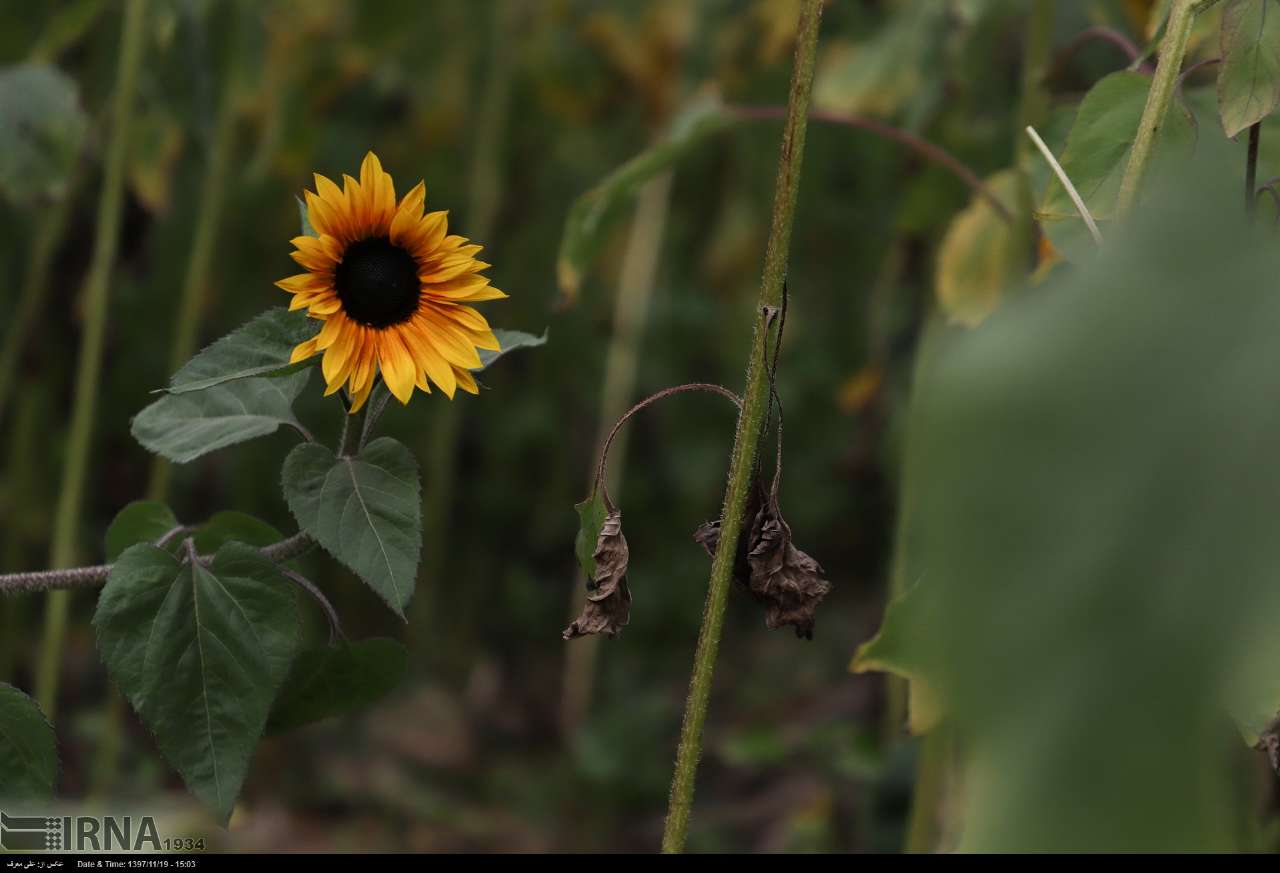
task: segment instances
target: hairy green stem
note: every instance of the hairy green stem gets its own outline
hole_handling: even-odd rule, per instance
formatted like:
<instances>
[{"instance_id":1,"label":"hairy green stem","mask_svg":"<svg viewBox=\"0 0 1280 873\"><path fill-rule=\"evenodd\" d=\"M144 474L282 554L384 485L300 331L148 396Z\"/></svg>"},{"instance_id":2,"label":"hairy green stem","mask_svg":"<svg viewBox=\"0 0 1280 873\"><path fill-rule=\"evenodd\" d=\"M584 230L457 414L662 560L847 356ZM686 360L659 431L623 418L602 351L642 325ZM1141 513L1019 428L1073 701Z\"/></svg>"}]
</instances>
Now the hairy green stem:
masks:
<instances>
[{"instance_id":1,"label":"hairy green stem","mask_svg":"<svg viewBox=\"0 0 1280 873\"><path fill-rule=\"evenodd\" d=\"M771 404L769 374L764 360L769 327L762 315L768 307L780 308L803 157L819 29L823 0L803 0L799 17L787 115L782 136L772 216L759 297L752 315L756 326L747 365L746 384L729 467L729 478L722 511L720 541L712 566L704 615L699 635L674 772L662 844L664 853L678 853L684 850L713 675L743 515L752 483L761 425Z\"/></svg>"},{"instance_id":2,"label":"hairy green stem","mask_svg":"<svg viewBox=\"0 0 1280 873\"><path fill-rule=\"evenodd\" d=\"M107 315L109 283L117 255L134 96L143 53L146 0L127 0L111 119L112 126L101 198L97 217L95 244L84 288L85 322L79 353L78 368L62 484L53 528L50 563L55 568L69 567L74 561L96 406ZM35 681L37 701L48 719L55 719L58 683L69 602L68 592L52 592L46 602L44 629Z\"/></svg>"},{"instance_id":3,"label":"hairy green stem","mask_svg":"<svg viewBox=\"0 0 1280 873\"><path fill-rule=\"evenodd\" d=\"M0 595L38 591L64 591L82 588L96 588L106 583L114 566L109 563L73 568L63 568L38 571L0 574ZM286 563L308 552L314 545L314 540L306 532L300 532L290 537L259 549L261 555L275 563ZM214 555L198 555L198 561L203 566L208 566L214 560ZM158 547L173 538L167 535L155 543Z\"/></svg>"},{"instance_id":4,"label":"hairy green stem","mask_svg":"<svg viewBox=\"0 0 1280 873\"><path fill-rule=\"evenodd\" d=\"M1158 62L1124 175L1121 180L1116 209L1117 219L1123 219L1134 206L1150 164L1155 144L1173 99L1196 13L1207 0L1173 0L1160 48Z\"/></svg>"}]
</instances>

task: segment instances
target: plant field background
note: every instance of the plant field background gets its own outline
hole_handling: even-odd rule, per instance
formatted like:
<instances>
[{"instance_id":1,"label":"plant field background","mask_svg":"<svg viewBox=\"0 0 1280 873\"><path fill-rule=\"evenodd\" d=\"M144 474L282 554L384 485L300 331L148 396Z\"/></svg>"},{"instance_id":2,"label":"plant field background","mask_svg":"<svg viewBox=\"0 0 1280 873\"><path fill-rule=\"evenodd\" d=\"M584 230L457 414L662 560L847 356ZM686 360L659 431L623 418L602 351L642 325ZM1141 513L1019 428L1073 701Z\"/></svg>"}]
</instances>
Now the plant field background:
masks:
<instances>
[{"instance_id":1,"label":"plant field background","mask_svg":"<svg viewBox=\"0 0 1280 873\"><path fill-rule=\"evenodd\" d=\"M576 611L575 504L588 494L601 424L659 388L696 379L740 390L774 187L780 121L762 117L680 142L667 187L613 203L588 257L562 245L575 201L709 100L749 107L784 107L798 4L789 0L607 0L247 3L153 0L146 25L118 265L113 273L102 384L77 550L83 564L103 561L102 533L119 508L146 493L154 459L130 437L130 420L170 375L174 332L213 149L226 136L221 215L202 285L197 344L204 345L286 297L271 282L293 271L287 241L298 233L297 197L316 171L337 178L372 148L400 183L425 179L428 209L449 209L451 225L484 245L491 277L511 298L483 308L494 327L548 334L545 346L516 353L483 375L480 396L430 397L387 411L383 429L416 452L423 472L424 554L416 595L402 624L351 574L316 560L313 578L336 603L350 637L388 636L405 642L410 666L395 692L363 711L263 740L229 830L219 831L160 758L145 728L116 702L94 646L91 595L74 595L63 657L59 706L60 800L75 807L140 810L223 848L289 850L651 850L659 838L709 563L692 531L718 514L734 422L729 404L696 396L672 399L635 420L609 481L626 514L635 608L618 640L560 640ZM833 581L811 642L764 629L760 610L735 591L720 653L688 847L699 851L897 851L907 838L922 742L905 731L900 695L883 674L850 672L854 652L877 632L889 597L909 403L917 353L940 288L965 288L967 264L946 256L942 242L973 193L949 170L866 130L816 122L810 128L787 281L790 299L778 386L786 407L787 520ZM0 64L53 63L73 85L84 128L67 162L49 142L44 177L13 161L22 132L0 123L0 173L11 187L0 201L0 325L13 321L47 215L67 211L0 416L0 570L46 566L84 307L78 296L92 247L104 128L120 37L119 5L108 0L43 3L0 2ZM1027 2L897 2L838 0L823 15L815 108L876 118L940 145L984 179L1011 166L1025 148L1019 111ZM1107 26L1145 47L1154 3L1087 0L1055 4L1045 134L1059 153L1081 95L1129 60L1102 39L1063 52L1087 28ZM292 529L277 471L294 438L281 432L240 453L218 453L172 469L168 500L182 518L200 519L228 505ZM43 594L0 600L0 679L29 689L38 664ZM1276 848L1274 786L1243 747L1256 844ZM1213 115L1211 70L1187 79L1189 110L1201 102L1201 136L1225 141ZM339 424L314 391L298 407L307 426L331 440ZM1280 124L1265 124L1258 178L1280 175ZM1188 62L1216 56L1217 25L1194 38ZM619 294L647 296L619 328ZM634 378L605 379L617 357L634 364ZM1037 203L1049 173L1037 166Z\"/></svg>"}]
</instances>

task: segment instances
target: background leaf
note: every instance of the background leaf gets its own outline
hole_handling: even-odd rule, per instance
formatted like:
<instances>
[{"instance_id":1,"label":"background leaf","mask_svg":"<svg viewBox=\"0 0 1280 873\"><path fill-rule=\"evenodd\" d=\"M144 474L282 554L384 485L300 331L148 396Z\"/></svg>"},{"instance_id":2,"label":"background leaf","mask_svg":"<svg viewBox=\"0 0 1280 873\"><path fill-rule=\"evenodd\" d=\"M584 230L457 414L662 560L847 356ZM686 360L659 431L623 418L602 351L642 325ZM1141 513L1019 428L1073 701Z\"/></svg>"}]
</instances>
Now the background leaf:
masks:
<instances>
[{"instance_id":1,"label":"background leaf","mask_svg":"<svg viewBox=\"0 0 1280 873\"><path fill-rule=\"evenodd\" d=\"M1065 150L1057 156L1066 174L1076 187L1095 220L1101 225L1112 217L1122 178L1150 86L1150 79L1138 73L1118 72L1107 76L1092 87L1080 105L1068 136ZM1056 177L1051 177L1038 213L1043 229L1058 250L1071 261L1079 258L1083 244L1092 249L1093 244L1069 196ZM1154 160L1160 162L1189 151L1195 131L1189 116L1175 106L1171 109L1157 138Z\"/></svg>"},{"instance_id":2,"label":"background leaf","mask_svg":"<svg viewBox=\"0 0 1280 873\"><path fill-rule=\"evenodd\" d=\"M153 543L180 525L172 510L161 501L141 500L128 504L115 516L105 535L105 550L107 562L113 562L130 546L140 543Z\"/></svg>"},{"instance_id":3,"label":"background leaf","mask_svg":"<svg viewBox=\"0 0 1280 873\"><path fill-rule=\"evenodd\" d=\"M300 427L292 408L293 403L305 387L311 371L305 370L280 377L243 379L188 394L167 395L149 405L135 417L132 426L133 436L147 449L177 463L186 463L212 451L273 433L282 425Z\"/></svg>"},{"instance_id":4,"label":"background leaf","mask_svg":"<svg viewBox=\"0 0 1280 873\"><path fill-rule=\"evenodd\" d=\"M300 312L290 312L282 307L267 311L235 331L216 341L196 355L173 376L168 390L172 395L202 390L231 381L260 376L275 376L314 365L318 359L309 359L294 365L289 364L291 353L298 344L317 335L320 326Z\"/></svg>"},{"instance_id":5,"label":"background leaf","mask_svg":"<svg viewBox=\"0 0 1280 873\"><path fill-rule=\"evenodd\" d=\"M606 232L647 181L674 165L710 136L728 127L734 120L717 96L706 92L695 97L676 117L662 140L628 161L575 201L567 216L557 259L557 272L561 291L566 301L576 301L583 276L603 244Z\"/></svg>"},{"instance_id":6,"label":"background leaf","mask_svg":"<svg viewBox=\"0 0 1280 873\"><path fill-rule=\"evenodd\" d=\"M34 700L10 684L0 682L0 798L7 802L22 802L46 800L52 796L58 768L57 745L54 730Z\"/></svg>"},{"instance_id":7,"label":"background leaf","mask_svg":"<svg viewBox=\"0 0 1280 873\"><path fill-rule=\"evenodd\" d=\"M156 738L161 750L191 790L225 822L230 815L276 693L296 653L299 640L299 617L294 591L273 564L249 546L231 542L219 550L209 568L180 563L177 558L146 544L130 547L117 562L99 600L94 622L100 651L109 672Z\"/></svg>"},{"instance_id":8,"label":"background leaf","mask_svg":"<svg viewBox=\"0 0 1280 873\"><path fill-rule=\"evenodd\" d=\"M314 537L333 556L356 573L402 617L414 590L421 547L421 514L417 465L407 447L385 436L369 443L356 457L338 457L327 447L312 443L297 446L286 459L283 470L283 484L286 500L300 526Z\"/></svg>"},{"instance_id":9,"label":"background leaf","mask_svg":"<svg viewBox=\"0 0 1280 873\"><path fill-rule=\"evenodd\" d=\"M88 126L88 120L81 106L76 83L54 67L41 64L24 64L0 70L0 192L19 202L59 198L64 195Z\"/></svg>"},{"instance_id":10,"label":"background leaf","mask_svg":"<svg viewBox=\"0 0 1280 873\"><path fill-rule=\"evenodd\" d=\"M1025 276L1030 256L1024 221L1005 220L984 197L975 197L968 207L954 218L939 248L935 287L940 304L952 319L970 325L977 324L993 311L1008 287ZM1019 173L1011 168L986 179L988 189L1005 204L1018 203Z\"/></svg>"},{"instance_id":11,"label":"background leaf","mask_svg":"<svg viewBox=\"0 0 1280 873\"><path fill-rule=\"evenodd\" d=\"M1219 113L1226 136L1234 137L1241 131L1271 114L1280 103L1280 3L1275 0L1228 0L1222 11L1221 36L1221 61L1218 72Z\"/></svg>"},{"instance_id":12,"label":"background leaf","mask_svg":"<svg viewBox=\"0 0 1280 873\"><path fill-rule=\"evenodd\" d=\"M270 714L268 729L273 732L285 731L313 722L363 709L390 693L404 677L407 665L407 651L399 642L384 637L306 649L294 661L283 689Z\"/></svg>"},{"instance_id":13,"label":"background leaf","mask_svg":"<svg viewBox=\"0 0 1280 873\"><path fill-rule=\"evenodd\" d=\"M920 379L908 444L906 577L917 581L902 647L946 704L948 720L966 741L963 850L991 851L1232 849L1242 845L1234 780L1245 778L1229 753L1236 738L1226 715L1242 700L1259 702L1277 684L1280 554L1273 523L1280 511L1280 470L1270 459L1280 435L1280 407L1256 399L1280 394L1280 364L1272 326L1280 321L1280 299L1272 293L1280 256L1261 231L1246 224L1238 204L1235 155L1202 148L1196 162L1170 172L1171 192L1153 185L1131 227L1114 230L1099 255L1000 308L979 330L947 334Z\"/></svg>"}]
</instances>

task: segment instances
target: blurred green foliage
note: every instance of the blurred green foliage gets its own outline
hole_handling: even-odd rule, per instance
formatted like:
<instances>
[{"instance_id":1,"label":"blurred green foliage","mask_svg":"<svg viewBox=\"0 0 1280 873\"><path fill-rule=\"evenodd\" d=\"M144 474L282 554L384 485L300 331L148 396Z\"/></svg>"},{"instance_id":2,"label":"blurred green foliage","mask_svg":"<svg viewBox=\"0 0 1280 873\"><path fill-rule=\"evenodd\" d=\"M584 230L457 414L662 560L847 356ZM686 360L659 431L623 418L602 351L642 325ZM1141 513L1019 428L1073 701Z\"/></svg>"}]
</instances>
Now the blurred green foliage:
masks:
<instances>
[{"instance_id":1,"label":"blurred green foliage","mask_svg":"<svg viewBox=\"0 0 1280 873\"><path fill-rule=\"evenodd\" d=\"M557 720L576 527L572 506L583 499L627 216L601 226L575 307L558 307L557 258L573 204L652 143L654 123L709 84L726 106L784 104L795 6L787 0L557 0L517 3L507 57L495 66L490 35L498 3L274 0L250 4L157 0L150 22L82 548L83 560L97 563L106 523L145 491L151 459L130 435L130 421L169 380L170 343L220 88L236 83L235 158L199 333L204 345L285 298L270 283L290 273L297 196L316 170L334 178L374 148L403 189L425 178L428 202L467 235L482 94L497 65L510 77L512 110L496 153L497 203L483 258L510 299L483 306L494 326L550 335L545 347L504 360L483 376L481 396L455 399L461 422L449 539L425 543L442 570L407 627L352 575L305 556L300 563L337 605L350 638L393 637L409 648L408 675L389 701L262 743L223 846L281 849L648 849L657 843L707 566L690 532L718 512L732 427L721 400L657 408L635 419L624 480L632 589L646 601L618 640L605 645L587 722L563 737ZM932 539L920 547L941 607L957 618L923 648L977 763L964 811L973 848L1068 847L1086 827L1114 848L1167 839L1221 848L1263 803L1227 779L1248 767L1207 708L1220 680L1238 676L1272 604L1260 581L1268 564L1266 350L1268 254L1245 243L1209 199L1150 222L1099 262L1061 267L972 334L946 328L910 433L935 482L920 510ZM810 131L788 281L791 297L778 389L786 405L788 521L835 582L812 645L766 631L746 598L731 599L689 846L696 849L894 850L903 845L917 745L889 723L883 677L848 673L849 655L876 630L884 603L915 353L935 287L943 237L972 194L949 173L863 131L816 124ZM0 414L0 553L5 571L41 566L57 487L80 314L77 292L88 257L119 23L110 2L0 3L0 67L50 62L76 85L84 125L77 168L37 197L0 199L0 289L20 287L48 199L68 196L71 209L33 329L24 338L17 392ZM1014 165L1025 11L1022 2L832 2L824 15L818 94L826 106L871 113L944 147L985 179ZM702 136L679 156L635 397L693 378L739 387L774 180L779 124L759 120ZM237 453L216 452L175 469L171 504L185 522L231 506L289 528L277 470L296 438L281 432ZM94 598L77 597L65 666L60 796L86 797L108 692L88 622ZM178 809L179 827L208 830L140 723L130 721L112 803ZM1040 132L1061 157L1082 95L1127 60L1095 41L1049 66L1053 116ZM1056 3L1054 53L1091 25L1111 26L1146 44L1151 4L1093 0ZM0 678L29 688L39 601L25 596L0 602ZM384 429L423 455L447 402L436 394L385 414ZM1244 143L1227 143L1213 114L1212 70L1187 79L1199 137L1243 168ZM318 437L333 440L342 418L308 391L298 416ZM1259 179L1280 174L1280 129L1266 125ZM1032 188L1041 204L1050 178L1036 159ZM323 617L307 613L309 643L323 644ZM14 313L16 294L0 290L0 322ZM1217 54L1206 35L1193 61Z\"/></svg>"}]
</instances>

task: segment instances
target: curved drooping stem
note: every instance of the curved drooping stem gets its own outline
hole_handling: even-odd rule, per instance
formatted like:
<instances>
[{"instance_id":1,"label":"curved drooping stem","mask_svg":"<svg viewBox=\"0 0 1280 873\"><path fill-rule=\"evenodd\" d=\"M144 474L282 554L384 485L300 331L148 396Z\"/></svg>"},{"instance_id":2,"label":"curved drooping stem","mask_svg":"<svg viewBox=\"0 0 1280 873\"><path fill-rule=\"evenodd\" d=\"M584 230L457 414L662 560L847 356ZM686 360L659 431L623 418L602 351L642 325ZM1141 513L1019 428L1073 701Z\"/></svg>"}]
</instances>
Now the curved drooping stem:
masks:
<instances>
[{"instance_id":1,"label":"curved drooping stem","mask_svg":"<svg viewBox=\"0 0 1280 873\"><path fill-rule=\"evenodd\" d=\"M603 444L594 479L595 487L600 489L606 507L612 512L615 508L609 495L605 473L608 455L611 445L624 424L637 413L660 400L673 395L693 391L705 391L721 395L732 402L741 410L743 405L741 398L725 387L712 383L688 383L661 390L638 402L623 414L614 425Z\"/></svg>"},{"instance_id":2,"label":"curved drooping stem","mask_svg":"<svg viewBox=\"0 0 1280 873\"><path fill-rule=\"evenodd\" d=\"M945 149L910 132L866 116L821 110L811 110L808 114L809 120L861 129L886 139L900 143L927 160L948 169L977 195L988 201L1000 217L1007 222L1013 222L1013 215L1003 202L982 182L977 173ZM729 111L740 118L751 120L784 119L787 113L787 106L731 106Z\"/></svg>"}]
</instances>

